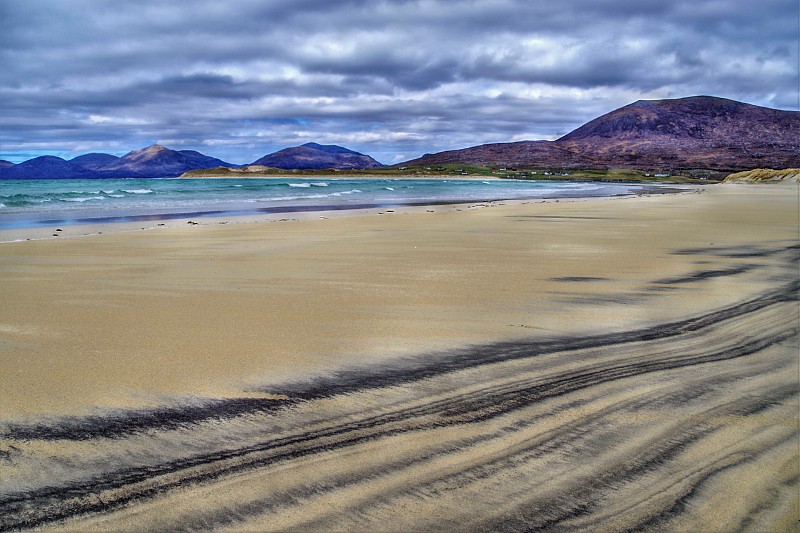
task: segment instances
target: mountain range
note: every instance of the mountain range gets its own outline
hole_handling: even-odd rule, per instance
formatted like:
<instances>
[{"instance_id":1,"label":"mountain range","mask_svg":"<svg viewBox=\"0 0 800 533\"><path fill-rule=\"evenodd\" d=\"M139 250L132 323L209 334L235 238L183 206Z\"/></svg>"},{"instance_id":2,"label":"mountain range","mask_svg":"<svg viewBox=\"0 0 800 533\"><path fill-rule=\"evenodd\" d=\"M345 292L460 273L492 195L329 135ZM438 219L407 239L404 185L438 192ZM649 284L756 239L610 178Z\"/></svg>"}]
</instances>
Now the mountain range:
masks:
<instances>
[{"instance_id":1,"label":"mountain range","mask_svg":"<svg viewBox=\"0 0 800 533\"><path fill-rule=\"evenodd\" d=\"M133 178L140 177L176 177L191 170L220 167L235 168L239 166L190 150L175 151L160 145L153 145L142 149L132 151L122 157L101 153L90 153L67 160L53 156L41 156L16 165L6 161L0 162L0 178L7 179ZM315 143L308 143L301 146L285 149L262 157L252 164L285 169L324 169L328 168L347 169L377 168L383 166L372 158L354 151L334 145L322 145Z\"/></svg>"},{"instance_id":2,"label":"mountain range","mask_svg":"<svg viewBox=\"0 0 800 533\"><path fill-rule=\"evenodd\" d=\"M126 178L147 177L176 177L186 171L201 168L205 168L230 164L218 159L190 150L175 151L159 145L153 145L146 148L132 151L122 157L101 153L90 153L67 160L53 156L41 156L13 166L0 166L0 178L13 179Z\"/></svg>"},{"instance_id":3,"label":"mountain range","mask_svg":"<svg viewBox=\"0 0 800 533\"><path fill-rule=\"evenodd\" d=\"M710 169L728 171L761 167L784 168L800 166L800 112L777 110L711 96L697 96L677 99L638 101L596 118L555 141L525 141L489 144L431 154L403 163L407 166L456 163L489 166L579 168L606 169L610 168L649 169Z\"/></svg>"},{"instance_id":4,"label":"mountain range","mask_svg":"<svg viewBox=\"0 0 800 533\"><path fill-rule=\"evenodd\" d=\"M488 144L426 155L394 166L423 166L454 164L489 166L605 169L612 168L647 170L705 169L731 171L759 168L778 169L800 167L800 112L772 109L711 96L697 96L679 99L640 100L594 119L555 141L525 141ZM0 179L62 178L176 177L187 171L220 167L238 168L248 166L287 169L372 169L384 166L371 157L339 146L308 143L265 155L249 165L236 165L190 150L175 151L157 144L119 157L109 154L91 153L68 160L52 156L42 156L17 164L0 160Z\"/></svg>"}]
</instances>

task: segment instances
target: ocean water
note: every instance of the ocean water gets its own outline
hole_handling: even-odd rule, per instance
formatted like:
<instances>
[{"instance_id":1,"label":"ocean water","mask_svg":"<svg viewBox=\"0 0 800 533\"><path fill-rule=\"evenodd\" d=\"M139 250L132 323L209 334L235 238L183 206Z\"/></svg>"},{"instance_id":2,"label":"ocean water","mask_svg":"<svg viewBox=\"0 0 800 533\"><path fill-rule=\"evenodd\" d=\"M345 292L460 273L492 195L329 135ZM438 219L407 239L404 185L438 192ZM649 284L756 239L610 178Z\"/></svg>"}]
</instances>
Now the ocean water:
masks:
<instances>
[{"instance_id":1,"label":"ocean water","mask_svg":"<svg viewBox=\"0 0 800 533\"><path fill-rule=\"evenodd\" d=\"M631 194L653 187L630 184L613 184L509 180L375 179L347 179L316 177L312 179L260 178L234 179L115 179L93 180L0 180L0 229L107 222L161 220L173 218L278 213L453 203L519 199L566 198Z\"/></svg>"}]
</instances>

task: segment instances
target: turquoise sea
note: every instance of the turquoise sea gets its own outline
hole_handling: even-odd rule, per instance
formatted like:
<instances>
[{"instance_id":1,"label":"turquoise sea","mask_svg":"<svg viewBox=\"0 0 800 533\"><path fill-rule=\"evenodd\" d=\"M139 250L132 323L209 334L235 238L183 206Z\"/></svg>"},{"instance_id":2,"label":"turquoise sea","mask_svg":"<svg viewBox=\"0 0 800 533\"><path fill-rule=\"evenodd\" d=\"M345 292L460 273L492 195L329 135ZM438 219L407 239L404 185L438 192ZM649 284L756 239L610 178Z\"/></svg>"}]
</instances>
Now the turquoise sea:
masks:
<instances>
[{"instance_id":1,"label":"turquoise sea","mask_svg":"<svg viewBox=\"0 0 800 533\"><path fill-rule=\"evenodd\" d=\"M141 220L161 220L174 218L333 210L521 199L567 198L634 194L654 187L649 185L507 180L385 179L317 177L312 179L260 178L234 179L139 179L67 180L0 180L0 229L107 222L117 222Z\"/></svg>"}]
</instances>

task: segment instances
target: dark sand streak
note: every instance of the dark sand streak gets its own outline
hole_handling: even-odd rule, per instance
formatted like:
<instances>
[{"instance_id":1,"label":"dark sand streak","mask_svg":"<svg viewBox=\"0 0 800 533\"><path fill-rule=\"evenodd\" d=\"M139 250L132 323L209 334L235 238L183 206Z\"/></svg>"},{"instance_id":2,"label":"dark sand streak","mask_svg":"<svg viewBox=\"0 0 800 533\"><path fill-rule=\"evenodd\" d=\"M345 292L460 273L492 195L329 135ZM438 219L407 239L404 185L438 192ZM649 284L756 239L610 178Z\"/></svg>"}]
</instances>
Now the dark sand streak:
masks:
<instances>
[{"instance_id":1,"label":"dark sand streak","mask_svg":"<svg viewBox=\"0 0 800 533\"><path fill-rule=\"evenodd\" d=\"M698 317L628 332L579 337L547 339L538 338L527 342L504 342L471 347L454 353L405 359L382 368L345 370L311 381L270 387L260 392L289 396L289 400L276 400L253 398L218 400L202 406L169 408L104 417L80 417L61 419L57 424L20 424L10 423L0 427L0 437L24 440L36 439L49 440L84 440L96 438L112 438L149 429L166 429L214 418L227 418L248 413L268 411L281 408L298 400L318 399L365 389L386 387L435 376L478 365L544 355L559 352L611 346L624 343L662 339L688 332L780 302L797 300L800 289L800 281L796 281L780 289L766 293L757 298Z\"/></svg>"},{"instance_id":2,"label":"dark sand streak","mask_svg":"<svg viewBox=\"0 0 800 533\"><path fill-rule=\"evenodd\" d=\"M688 504L699 488L705 482L714 476L724 472L737 466L752 460L756 457L763 454L756 451L750 454L739 454L735 456L727 457L724 466L706 470L700 475L696 476L689 487L685 490L685 494L678 498L675 503L671 508L664 510L656 516L637 525L636 530L649 530L663 527L672 518L682 513L686 509ZM786 437L785 442L793 443L796 439L796 435L791 435ZM786 486L797 485L797 479L794 479Z\"/></svg>"},{"instance_id":3,"label":"dark sand streak","mask_svg":"<svg viewBox=\"0 0 800 533\"><path fill-rule=\"evenodd\" d=\"M690 319L623 333L490 344L430 358L411 359L377 370L349 370L310 382L292 384L268 390L291 397L292 407L275 401L222 401L199 409L158 411L158 416L135 415L127 419L78 419L50 426L7 426L3 437L19 440L73 440L100 439L187 426L217 417L221 419L268 410L277 418L304 403L444 378L457 372L486 368L488 386L468 391L445 391L442 398L432 397L418 405L362 413L354 420L334 418L320 428L265 440L254 445L216 451L145 467L114 470L86 479L2 496L0 500L0 531L40 526L92 513L104 513L161 496L169 490L208 483L221 477L405 434L457 426L479 424L550 399L624 379L744 357L798 337L795 322L772 324L733 336L714 333L731 321L755 321L776 306L797 301L800 282L794 282L750 300ZM518 529L520 523L547 528L591 512L590 497L601 485L624 480L656 467L712 430L699 426L662 443L632 460L626 468L609 470L605 477L583 487L568 506L549 518L525 516L524 522L489 522L490 527ZM490 379L501 365L556 354L568 354L588 350L605 352L629 349L633 346L641 356L595 363L590 359L577 370L533 377ZM761 398L743 398L740 406L729 406L726 412L743 414L761 411L797 392L791 388L765 392ZM670 344L679 338L689 346L674 350ZM324 527L323 523L310 522L309 527ZM232 411L225 406L227 402L238 407Z\"/></svg>"}]
</instances>

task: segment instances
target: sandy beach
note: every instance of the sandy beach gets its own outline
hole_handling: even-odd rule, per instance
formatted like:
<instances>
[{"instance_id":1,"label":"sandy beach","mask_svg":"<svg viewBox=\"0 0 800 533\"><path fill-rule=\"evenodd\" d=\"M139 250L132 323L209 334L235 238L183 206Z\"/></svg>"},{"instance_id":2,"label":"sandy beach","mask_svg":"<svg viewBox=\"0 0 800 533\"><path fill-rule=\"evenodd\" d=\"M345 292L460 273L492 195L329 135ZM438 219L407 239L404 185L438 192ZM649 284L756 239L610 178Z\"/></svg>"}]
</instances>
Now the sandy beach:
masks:
<instances>
[{"instance_id":1,"label":"sandy beach","mask_svg":"<svg viewBox=\"0 0 800 533\"><path fill-rule=\"evenodd\" d=\"M212 530L399 531L573 529L615 532L635 528L695 531L793 531L800 518L798 307L800 216L798 185L723 185L698 187L690 193L568 201L505 202L294 215L108 225L55 227L0 232L0 530L33 528L84 531Z\"/></svg>"}]
</instances>

